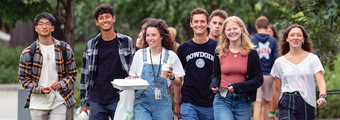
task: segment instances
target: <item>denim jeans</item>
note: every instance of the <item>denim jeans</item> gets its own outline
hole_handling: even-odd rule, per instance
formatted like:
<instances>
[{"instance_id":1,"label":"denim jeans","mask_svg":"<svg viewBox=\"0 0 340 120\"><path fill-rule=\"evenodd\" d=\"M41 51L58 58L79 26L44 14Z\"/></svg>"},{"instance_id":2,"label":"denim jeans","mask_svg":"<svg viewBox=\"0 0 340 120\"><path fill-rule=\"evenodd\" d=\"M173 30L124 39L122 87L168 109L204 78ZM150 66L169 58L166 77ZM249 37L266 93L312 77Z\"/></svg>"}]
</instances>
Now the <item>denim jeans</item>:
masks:
<instances>
[{"instance_id":1,"label":"denim jeans","mask_svg":"<svg viewBox=\"0 0 340 120\"><path fill-rule=\"evenodd\" d=\"M244 94L242 94L228 93L226 97L221 96L218 94L216 94L214 100L213 104L215 120L250 120L251 118L252 104L243 97Z\"/></svg>"},{"instance_id":2,"label":"denim jeans","mask_svg":"<svg viewBox=\"0 0 340 120\"><path fill-rule=\"evenodd\" d=\"M115 112L117 105L117 103L107 104L102 104L97 102L89 101L90 109L90 114L89 119L92 120L109 120L109 117L113 120Z\"/></svg>"},{"instance_id":3,"label":"denim jeans","mask_svg":"<svg viewBox=\"0 0 340 120\"><path fill-rule=\"evenodd\" d=\"M192 103L182 103L181 106L181 114L182 120L214 120L213 112L213 108L212 106L208 107L203 107L191 104Z\"/></svg>"},{"instance_id":4,"label":"denim jeans","mask_svg":"<svg viewBox=\"0 0 340 120\"><path fill-rule=\"evenodd\" d=\"M150 84L147 89L143 90L137 90L134 105L134 110L135 120L173 120L173 114L172 110L171 99L168 90L167 79L160 77L160 70L158 73L158 69L162 66L157 64L150 65L152 64L145 64L142 69L142 73L141 78L145 80ZM161 99L155 99L155 90L156 88L160 90L161 92ZM143 52L143 60L145 60L145 55ZM165 55L165 59L169 56ZM166 63L166 61L163 62Z\"/></svg>"}]
</instances>

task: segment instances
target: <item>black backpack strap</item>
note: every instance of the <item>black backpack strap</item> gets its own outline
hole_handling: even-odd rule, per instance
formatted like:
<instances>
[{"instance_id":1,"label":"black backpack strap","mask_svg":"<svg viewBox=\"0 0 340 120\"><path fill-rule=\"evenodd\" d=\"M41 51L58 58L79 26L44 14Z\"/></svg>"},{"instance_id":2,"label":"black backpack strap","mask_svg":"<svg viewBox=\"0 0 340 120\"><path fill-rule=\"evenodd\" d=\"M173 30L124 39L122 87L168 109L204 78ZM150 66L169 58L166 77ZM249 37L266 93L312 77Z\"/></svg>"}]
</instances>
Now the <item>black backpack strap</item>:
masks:
<instances>
[{"instance_id":1,"label":"black backpack strap","mask_svg":"<svg viewBox=\"0 0 340 120\"><path fill-rule=\"evenodd\" d=\"M34 41L30 46L30 55L31 63L31 67L33 64L33 60L36 47L36 41Z\"/></svg>"},{"instance_id":2,"label":"black backpack strap","mask_svg":"<svg viewBox=\"0 0 340 120\"><path fill-rule=\"evenodd\" d=\"M66 66L67 58L67 43L63 41L59 41L62 43L60 43L63 57L64 63Z\"/></svg>"},{"instance_id":3,"label":"black backpack strap","mask_svg":"<svg viewBox=\"0 0 340 120\"><path fill-rule=\"evenodd\" d=\"M63 41L60 41L60 44L62 52L63 59L64 63L63 63L66 71L67 69L66 70L67 55L67 43ZM30 45L30 54L31 62L31 66L33 65L34 55L36 47L36 41L34 42Z\"/></svg>"}]
</instances>

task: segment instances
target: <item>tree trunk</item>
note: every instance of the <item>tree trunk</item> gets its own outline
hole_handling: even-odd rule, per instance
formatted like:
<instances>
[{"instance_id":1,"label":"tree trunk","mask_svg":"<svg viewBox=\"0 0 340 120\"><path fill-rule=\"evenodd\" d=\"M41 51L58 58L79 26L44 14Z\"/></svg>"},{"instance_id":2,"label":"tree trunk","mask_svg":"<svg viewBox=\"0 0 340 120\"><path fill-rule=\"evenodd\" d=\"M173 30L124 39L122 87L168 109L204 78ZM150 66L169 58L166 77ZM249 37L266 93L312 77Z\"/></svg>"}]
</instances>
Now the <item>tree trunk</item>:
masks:
<instances>
[{"instance_id":1,"label":"tree trunk","mask_svg":"<svg viewBox=\"0 0 340 120\"><path fill-rule=\"evenodd\" d=\"M74 43L74 35L75 21L75 17L74 13L75 9L75 1L73 0L67 0L67 3L68 7L66 7L64 6L66 10L66 19L64 31L64 39L73 49ZM74 120L74 109L73 107L69 109L68 108L66 116L66 120Z\"/></svg>"},{"instance_id":2,"label":"tree trunk","mask_svg":"<svg viewBox=\"0 0 340 120\"><path fill-rule=\"evenodd\" d=\"M75 38L74 35L75 21L75 17L74 13L75 9L75 1L73 0L69 0L67 1L68 7L66 7L66 19L64 31L64 36L65 34L64 38L65 38L64 40L73 48Z\"/></svg>"}]
</instances>

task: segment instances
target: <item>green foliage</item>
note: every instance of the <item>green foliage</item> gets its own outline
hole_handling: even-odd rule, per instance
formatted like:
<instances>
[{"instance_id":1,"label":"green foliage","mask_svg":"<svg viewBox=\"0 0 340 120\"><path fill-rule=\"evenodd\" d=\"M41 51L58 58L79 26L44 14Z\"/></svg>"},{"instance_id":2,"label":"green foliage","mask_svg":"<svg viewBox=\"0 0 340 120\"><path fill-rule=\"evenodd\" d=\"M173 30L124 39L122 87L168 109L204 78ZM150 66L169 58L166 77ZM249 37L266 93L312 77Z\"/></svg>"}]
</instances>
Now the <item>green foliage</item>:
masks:
<instances>
[{"instance_id":1,"label":"green foliage","mask_svg":"<svg viewBox=\"0 0 340 120\"><path fill-rule=\"evenodd\" d=\"M319 114L320 114L319 118L339 118L340 116L340 108L339 110L340 104L340 94L336 94L332 95L329 94L327 100L327 104L325 108L319 109ZM334 63L334 70L330 70L330 68L329 67L325 67L325 73L324 75L326 83L327 89L327 91L332 90L339 90L340 83L339 81L340 77L339 72L340 74L340 55L336 56L337 60Z\"/></svg>"},{"instance_id":2,"label":"green foliage","mask_svg":"<svg viewBox=\"0 0 340 120\"><path fill-rule=\"evenodd\" d=\"M83 54L86 44L85 42L81 43L79 42L75 44L73 49L75 57L76 64L77 68L77 78L75 82L74 92L76 101L78 103L75 105L75 109L76 108L80 106L80 92L79 87L81 76L81 69Z\"/></svg>"},{"instance_id":3,"label":"green foliage","mask_svg":"<svg viewBox=\"0 0 340 120\"><path fill-rule=\"evenodd\" d=\"M162 19L166 21L168 25L173 27L177 29L179 41L182 42L189 39L193 37L193 33L189 23L190 21L190 15L192 10L199 7L205 9L210 13L214 10L217 9L225 10L230 16L238 16L243 19L245 23L253 23L258 16L262 15L266 15L270 19L278 19L281 13L279 5L275 2L268 1L248 0L236 0L238 1L230 0L205 0L195 1L173 0L163 0L159 1L147 0L98 0L100 1L83 2L79 2L76 6L76 11L75 13L77 17L76 24L77 25L76 36L81 36L79 35L85 34L87 39L89 39L97 34L99 30L97 26L95 26L94 19L92 15L94 8L101 4L107 4L111 5L115 8L116 22L114 25L115 29L122 33L132 36L132 38L136 38L140 29L140 22L145 18L149 17Z\"/></svg>"},{"instance_id":4,"label":"green foliage","mask_svg":"<svg viewBox=\"0 0 340 120\"><path fill-rule=\"evenodd\" d=\"M76 106L75 104L74 108L78 108L79 107L81 103L80 94L80 89L79 88L81 75L80 72L81 74L81 69L80 68L78 69L77 67L77 74L78 72L77 78L74 85L75 85L74 88L74 93L76 102Z\"/></svg>"},{"instance_id":5,"label":"green foliage","mask_svg":"<svg viewBox=\"0 0 340 120\"><path fill-rule=\"evenodd\" d=\"M283 7L288 8L285 10L283 10L283 13L280 18L276 20L278 29L284 29L293 24L296 23L305 27L306 28L311 40L313 41L315 52L320 58L323 64L329 67L332 71L334 65L332 61L336 59L335 55L340 52L340 45L335 43L339 43L340 39L340 35L339 35L338 31L340 31L340 26L339 22L340 16L340 0L285 0L283 1L279 0L275 0Z\"/></svg>"},{"instance_id":6,"label":"green foliage","mask_svg":"<svg viewBox=\"0 0 340 120\"><path fill-rule=\"evenodd\" d=\"M4 47L0 49L0 71L1 69L0 76L0 83L19 83L18 76L18 69L20 57L21 53L23 49L22 47L14 48L6 47Z\"/></svg>"},{"instance_id":7,"label":"green foliage","mask_svg":"<svg viewBox=\"0 0 340 120\"><path fill-rule=\"evenodd\" d=\"M85 49L86 43L84 42L80 42L76 43L73 49L75 57L75 58L77 69L81 69L82 62L84 49Z\"/></svg>"},{"instance_id":8,"label":"green foliage","mask_svg":"<svg viewBox=\"0 0 340 120\"><path fill-rule=\"evenodd\" d=\"M49 3L45 0L1 0L0 3L0 9L1 7L0 14L0 18L3 23L8 24L12 27L14 27L16 22L19 21L26 22L29 20L33 21L34 17L38 14L42 12L50 12L51 10Z\"/></svg>"}]
</instances>

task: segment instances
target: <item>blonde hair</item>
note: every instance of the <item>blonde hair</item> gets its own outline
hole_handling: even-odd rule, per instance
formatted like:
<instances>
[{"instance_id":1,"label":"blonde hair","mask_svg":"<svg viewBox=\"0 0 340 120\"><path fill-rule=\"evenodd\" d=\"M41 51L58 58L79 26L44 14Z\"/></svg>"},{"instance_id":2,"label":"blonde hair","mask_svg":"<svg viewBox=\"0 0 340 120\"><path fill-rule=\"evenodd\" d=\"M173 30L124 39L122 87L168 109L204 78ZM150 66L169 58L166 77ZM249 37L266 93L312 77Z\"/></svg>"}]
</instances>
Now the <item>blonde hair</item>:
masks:
<instances>
[{"instance_id":1,"label":"blonde hair","mask_svg":"<svg viewBox=\"0 0 340 120\"><path fill-rule=\"evenodd\" d=\"M232 16L230 17L229 17L223 22L222 29L220 32L219 42L216 48L216 52L220 53L219 54L219 58L221 56L227 56L228 54L228 48L230 44L230 40L228 39L226 33L225 35L226 26L228 22L233 22L239 25L242 30L241 36L241 40L240 53L242 56L247 56L250 51L251 50L255 48L255 47L250 40L248 31L247 30L242 20L236 16Z\"/></svg>"},{"instance_id":2,"label":"blonde hair","mask_svg":"<svg viewBox=\"0 0 340 120\"><path fill-rule=\"evenodd\" d=\"M175 41L177 34L177 33L176 29L172 27L168 27L169 33L170 31L171 40Z\"/></svg>"}]
</instances>

